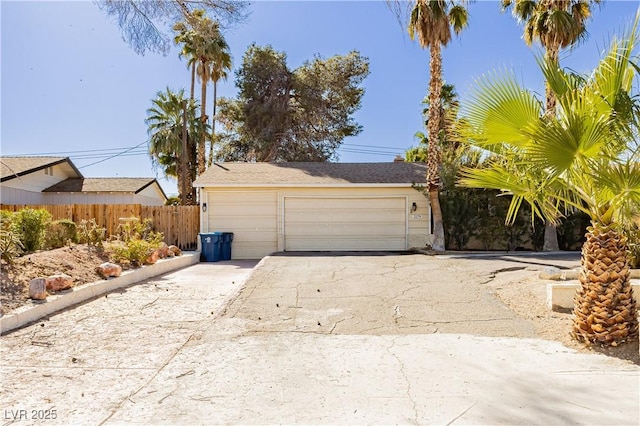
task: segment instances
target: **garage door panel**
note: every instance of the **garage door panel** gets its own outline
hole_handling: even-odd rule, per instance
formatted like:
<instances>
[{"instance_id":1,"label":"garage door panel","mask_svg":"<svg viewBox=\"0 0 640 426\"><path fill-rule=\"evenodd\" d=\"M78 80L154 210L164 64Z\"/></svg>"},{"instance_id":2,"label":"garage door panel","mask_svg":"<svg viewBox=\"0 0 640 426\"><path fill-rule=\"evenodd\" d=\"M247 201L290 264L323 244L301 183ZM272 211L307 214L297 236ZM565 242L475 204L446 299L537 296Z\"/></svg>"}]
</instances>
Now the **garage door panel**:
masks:
<instances>
[{"instance_id":1,"label":"garage door panel","mask_svg":"<svg viewBox=\"0 0 640 426\"><path fill-rule=\"evenodd\" d=\"M364 199L360 198L320 198L310 197L308 198L286 198L291 203L288 208L304 210L315 209L321 209L325 208L332 209L371 210L383 208L396 208L404 210L405 202L405 198L368 198Z\"/></svg>"},{"instance_id":2,"label":"garage door panel","mask_svg":"<svg viewBox=\"0 0 640 426\"><path fill-rule=\"evenodd\" d=\"M336 248L336 240L329 238L321 236L315 239L306 238L292 241L296 251L334 251L339 250L348 251L397 250L404 250L405 246L405 238L393 238L389 239L385 238L363 238L356 240L352 240L348 242L343 242L339 248ZM379 248L371 248L373 247L381 247Z\"/></svg>"},{"instance_id":3,"label":"garage door panel","mask_svg":"<svg viewBox=\"0 0 640 426\"><path fill-rule=\"evenodd\" d=\"M285 199L284 228L286 250L404 250L406 246L406 201L405 197L385 198L303 198L289 197Z\"/></svg>"},{"instance_id":4,"label":"garage door panel","mask_svg":"<svg viewBox=\"0 0 640 426\"><path fill-rule=\"evenodd\" d=\"M251 259L260 258L277 250L277 193L273 191L246 191L242 192L208 192L208 203L209 211L208 215L209 231L234 232L234 237L232 244L232 259Z\"/></svg>"},{"instance_id":5,"label":"garage door panel","mask_svg":"<svg viewBox=\"0 0 640 426\"><path fill-rule=\"evenodd\" d=\"M380 210L354 210L338 209L330 211L314 209L313 212L314 218L313 222L333 222L338 221L348 223L356 223L364 221L367 223L386 223L396 221L404 224L403 220L397 219L403 217L405 210L404 209ZM306 211L297 209L287 209L287 214L293 223L302 223L309 215Z\"/></svg>"},{"instance_id":6,"label":"garage door panel","mask_svg":"<svg viewBox=\"0 0 640 426\"><path fill-rule=\"evenodd\" d=\"M321 236L325 235L329 237L340 237L350 235L361 237L368 237L372 232L372 225L344 224L333 224L329 225L317 222L313 223L309 222L304 224L288 225L286 229L287 239L296 238L300 238L303 236ZM386 237L403 236L405 231L405 224L390 225L382 223L375 230L375 235L382 237Z\"/></svg>"}]
</instances>

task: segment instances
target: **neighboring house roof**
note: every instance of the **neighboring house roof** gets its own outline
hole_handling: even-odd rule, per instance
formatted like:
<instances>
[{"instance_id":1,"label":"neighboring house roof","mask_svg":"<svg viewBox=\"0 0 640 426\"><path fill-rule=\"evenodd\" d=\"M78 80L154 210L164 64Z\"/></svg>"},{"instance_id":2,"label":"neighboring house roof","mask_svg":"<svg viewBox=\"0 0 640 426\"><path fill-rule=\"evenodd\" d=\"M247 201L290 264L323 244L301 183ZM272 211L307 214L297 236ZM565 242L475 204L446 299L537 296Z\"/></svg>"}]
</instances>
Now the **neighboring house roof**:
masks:
<instances>
[{"instance_id":1,"label":"neighboring house roof","mask_svg":"<svg viewBox=\"0 0 640 426\"><path fill-rule=\"evenodd\" d=\"M133 193L136 194L142 191L151 185L155 184L166 199L166 195L155 178L69 178L43 190L43 192L117 192Z\"/></svg>"},{"instance_id":2,"label":"neighboring house roof","mask_svg":"<svg viewBox=\"0 0 640 426\"><path fill-rule=\"evenodd\" d=\"M4 182L9 180L45 169L45 168L55 166L62 163L67 163L72 170L73 174L81 178L83 176L80 172L68 157L58 157L22 156L18 157L4 156L0 158L0 181Z\"/></svg>"},{"instance_id":3,"label":"neighboring house roof","mask_svg":"<svg viewBox=\"0 0 640 426\"><path fill-rule=\"evenodd\" d=\"M396 162L379 163L343 163L309 162L259 163L215 163L193 183L195 187L218 186L340 186L357 184L362 185L382 185L387 186L401 184L426 184L426 164L420 163Z\"/></svg>"}]
</instances>

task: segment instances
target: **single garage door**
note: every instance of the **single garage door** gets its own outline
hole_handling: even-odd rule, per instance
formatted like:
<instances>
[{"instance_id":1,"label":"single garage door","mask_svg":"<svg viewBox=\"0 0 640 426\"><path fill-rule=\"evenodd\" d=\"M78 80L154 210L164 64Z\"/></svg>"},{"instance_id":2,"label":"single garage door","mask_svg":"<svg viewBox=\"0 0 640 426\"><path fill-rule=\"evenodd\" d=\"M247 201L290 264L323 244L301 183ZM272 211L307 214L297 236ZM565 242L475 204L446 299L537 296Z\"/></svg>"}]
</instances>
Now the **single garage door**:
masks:
<instances>
[{"instance_id":1,"label":"single garage door","mask_svg":"<svg viewBox=\"0 0 640 426\"><path fill-rule=\"evenodd\" d=\"M234 232L234 238L232 244L232 259L259 259L277 250L277 195L275 191L214 192L208 192L208 231Z\"/></svg>"},{"instance_id":2,"label":"single garage door","mask_svg":"<svg viewBox=\"0 0 640 426\"><path fill-rule=\"evenodd\" d=\"M406 250L406 197L370 198L358 198L286 197L284 201L284 227L285 251L369 251Z\"/></svg>"}]
</instances>

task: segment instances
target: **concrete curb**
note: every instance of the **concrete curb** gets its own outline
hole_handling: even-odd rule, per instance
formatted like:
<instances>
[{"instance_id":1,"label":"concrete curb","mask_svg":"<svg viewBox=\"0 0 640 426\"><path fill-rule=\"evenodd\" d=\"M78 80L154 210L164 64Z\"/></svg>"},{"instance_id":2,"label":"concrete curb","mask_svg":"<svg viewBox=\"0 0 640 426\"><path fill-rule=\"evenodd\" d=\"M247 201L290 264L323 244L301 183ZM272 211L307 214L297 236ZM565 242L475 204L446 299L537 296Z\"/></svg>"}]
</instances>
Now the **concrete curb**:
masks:
<instances>
[{"instance_id":1,"label":"concrete curb","mask_svg":"<svg viewBox=\"0 0 640 426\"><path fill-rule=\"evenodd\" d=\"M565 309L573 309L574 305L573 299L577 291L580 287L580 283L577 281L572 281L568 282L547 284L547 302L548 308L552 310ZM640 280L631 279L632 292L637 299L640 295Z\"/></svg>"},{"instance_id":2,"label":"concrete curb","mask_svg":"<svg viewBox=\"0 0 640 426\"><path fill-rule=\"evenodd\" d=\"M49 297L43 302L34 302L30 305L24 306L0 318L0 335L10 331L36 321L46 316L106 293L171 271L189 266L199 262L200 252L185 252L180 256L160 260L152 265L147 265L140 268L124 271L120 277L111 278L81 285Z\"/></svg>"}]
</instances>

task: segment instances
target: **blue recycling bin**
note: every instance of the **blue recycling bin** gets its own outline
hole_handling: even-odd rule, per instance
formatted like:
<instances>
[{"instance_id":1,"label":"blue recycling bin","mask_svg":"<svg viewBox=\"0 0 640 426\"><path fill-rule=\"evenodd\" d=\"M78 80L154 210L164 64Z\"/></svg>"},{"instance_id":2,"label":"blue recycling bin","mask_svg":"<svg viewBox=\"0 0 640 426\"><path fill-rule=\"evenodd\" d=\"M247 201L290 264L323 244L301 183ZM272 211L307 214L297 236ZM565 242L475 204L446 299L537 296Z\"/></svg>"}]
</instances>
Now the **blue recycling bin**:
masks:
<instances>
[{"instance_id":1,"label":"blue recycling bin","mask_svg":"<svg viewBox=\"0 0 640 426\"><path fill-rule=\"evenodd\" d=\"M200 233L201 243L201 261L210 262L217 262L221 260L222 233L218 232L211 233Z\"/></svg>"},{"instance_id":2,"label":"blue recycling bin","mask_svg":"<svg viewBox=\"0 0 640 426\"><path fill-rule=\"evenodd\" d=\"M231 260L232 243L234 234L230 232L222 232L221 239L222 243L221 244L221 254L220 256L221 260Z\"/></svg>"}]
</instances>

